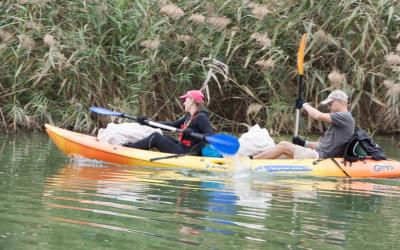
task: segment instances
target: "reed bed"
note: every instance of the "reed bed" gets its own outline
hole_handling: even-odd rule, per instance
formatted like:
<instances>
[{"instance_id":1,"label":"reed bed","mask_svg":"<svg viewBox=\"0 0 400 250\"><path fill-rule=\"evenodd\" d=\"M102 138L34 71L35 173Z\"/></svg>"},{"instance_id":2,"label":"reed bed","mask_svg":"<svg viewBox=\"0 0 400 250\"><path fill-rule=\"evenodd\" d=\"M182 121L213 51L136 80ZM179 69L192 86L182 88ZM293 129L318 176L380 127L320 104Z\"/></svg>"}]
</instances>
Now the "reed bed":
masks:
<instances>
[{"instance_id":1,"label":"reed bed","mask_svg":"<svg viewBox=\"0 0 400 250\"><path fill-rule=\"evenodd\" d=\"M305 63L305 100L317 104L333 89L342 88L351 95L350 108L359 125L375 132L400 133L400 2L396 0L366 1L343 0L337 1L260 1L218 0L210 1L86 0L7 0L0 2L0 127L7 131L37 128L48 122L77 130L92 131L110 120L96 119L87 111L93 105L105 107L128 113L147 115L156 120L174 119L181 114L181 104L176 97L189 89L205 89L210 98L208 103L212 121L218 130L229 132L241 132L250 124L258 123L268 128L272 134L291 133L294 125L294 101L297 92L296 77L296 58L298 42L302 33L308 33ZM303 119L302 132L322 130L321 124Z\"/></svg>"}]
</instances>

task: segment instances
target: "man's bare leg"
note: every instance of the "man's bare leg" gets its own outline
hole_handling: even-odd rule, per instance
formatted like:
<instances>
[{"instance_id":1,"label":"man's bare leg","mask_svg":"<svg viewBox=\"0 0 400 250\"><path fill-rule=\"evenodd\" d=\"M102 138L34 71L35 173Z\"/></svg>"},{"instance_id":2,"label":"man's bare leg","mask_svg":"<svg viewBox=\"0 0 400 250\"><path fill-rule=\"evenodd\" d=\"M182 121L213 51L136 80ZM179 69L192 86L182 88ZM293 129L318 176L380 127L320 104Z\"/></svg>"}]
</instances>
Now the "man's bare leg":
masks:
<instances>
[{"instance_id":1,"label":"man's bare leg","mask_svg":"<svg viewBox=\"0 0 400 250\"><path fill-rule=\"evenodd\" d=\"M295 145L290 142L284 141L279 142L275 147L267 149L264 151L254 156L253 155L253 159L274 159L278 158L283 154L292 159L294 155Z\"/></svg>"}]
</instances>

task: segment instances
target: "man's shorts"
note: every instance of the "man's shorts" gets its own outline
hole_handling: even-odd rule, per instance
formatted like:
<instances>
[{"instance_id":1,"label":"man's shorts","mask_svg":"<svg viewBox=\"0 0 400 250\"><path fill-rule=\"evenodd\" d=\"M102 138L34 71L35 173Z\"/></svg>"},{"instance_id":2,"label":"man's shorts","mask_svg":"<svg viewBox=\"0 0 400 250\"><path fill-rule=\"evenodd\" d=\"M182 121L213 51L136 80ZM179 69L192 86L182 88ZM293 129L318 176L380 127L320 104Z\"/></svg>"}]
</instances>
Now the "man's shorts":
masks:
<instances>
[{"instance_id":1,"label":"man's shorts","mask_svg":"<svg viewBox=\"0 0 400 250\"><path fill-rule=\"evenodd\" d=\"M319 159L319 155L317 151L312 149L303 147L301 146L295 145L294 155L294 159Z\"/></svg>"}]
</instances>

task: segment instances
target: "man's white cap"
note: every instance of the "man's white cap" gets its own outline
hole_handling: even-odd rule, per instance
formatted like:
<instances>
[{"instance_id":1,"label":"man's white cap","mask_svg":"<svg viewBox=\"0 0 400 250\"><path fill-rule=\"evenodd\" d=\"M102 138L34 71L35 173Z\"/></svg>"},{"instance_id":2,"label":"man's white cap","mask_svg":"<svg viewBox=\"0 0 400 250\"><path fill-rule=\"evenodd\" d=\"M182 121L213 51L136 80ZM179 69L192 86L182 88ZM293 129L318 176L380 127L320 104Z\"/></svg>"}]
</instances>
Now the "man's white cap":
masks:
<instances>
[{"instance_id":1,"label":"man's white cap","mask_svg":"<svg viewBox=\"0 0 400 250\"><path fill-rule=\"evenodd\" d=\"M336 90L332 92L331 92L326 99L321 102L322 105L326 105L333 101L334 100L339 100L347 103L348 101L348 97L345 92L344 92L340 90Z\"/></svg>"}]
</instances>

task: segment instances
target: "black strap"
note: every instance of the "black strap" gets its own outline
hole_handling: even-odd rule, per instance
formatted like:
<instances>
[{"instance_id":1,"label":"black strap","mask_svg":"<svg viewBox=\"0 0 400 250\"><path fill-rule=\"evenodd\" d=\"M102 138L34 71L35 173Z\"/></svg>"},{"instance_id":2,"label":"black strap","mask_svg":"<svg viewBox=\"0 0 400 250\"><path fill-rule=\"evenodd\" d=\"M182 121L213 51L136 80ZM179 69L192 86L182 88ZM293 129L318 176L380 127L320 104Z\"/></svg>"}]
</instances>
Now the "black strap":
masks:
<instances>
[{"instance_id":1,"label":"black strap","mask_svg":"<svg viewBox=\"0 0 400 250\"><path fill-rule=\"evenodd\" d=\"M198 143L190 149L191 150L187 152L182 154L176 154L160 157L151 158L149 161L151 162L165 159L178 158L189 155L193 155L192 156L197 154L199 149L197 148L201 146L202 146L203 143Z\"/></svg>"},{"instance_id":2,"label":"black strap","mask_svg":"<svg viewBox=\"0 0 400 250\"><path fill-rule=\"evenodd\" d=\"M177 158L191 154L190 153L189 151L188 153L180 154L176 154L167 156L159 157L152 158L149 160L150 162L166 159Z\"/></svg>"}]
</instances>

